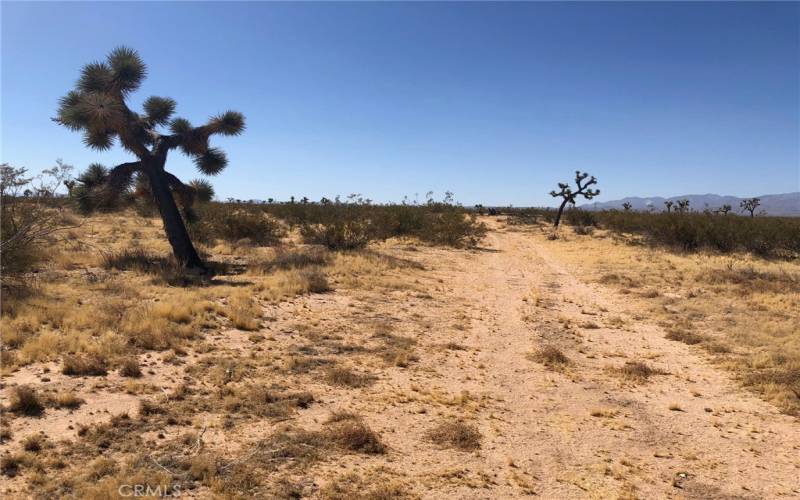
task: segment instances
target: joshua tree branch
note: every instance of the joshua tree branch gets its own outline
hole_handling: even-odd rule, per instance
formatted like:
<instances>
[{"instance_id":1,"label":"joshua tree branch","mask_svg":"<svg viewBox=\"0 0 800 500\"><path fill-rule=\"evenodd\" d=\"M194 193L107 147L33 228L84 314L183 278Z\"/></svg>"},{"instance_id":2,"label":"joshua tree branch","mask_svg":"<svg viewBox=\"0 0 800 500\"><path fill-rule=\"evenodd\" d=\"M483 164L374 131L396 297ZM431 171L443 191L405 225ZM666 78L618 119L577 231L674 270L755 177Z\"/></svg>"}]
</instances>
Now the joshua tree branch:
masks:
<instances>
[{"instance_id":1,"label":"joshua tree branch","mask_svg":"<svg viewBox=\"0 0 800 500\"><path fill-rule=\"evenodd\" d=\"M170 187L174 193L176 193L182 206L186 209L192 206L194 201L195 190L181 181L174 175L168 172L164 171L164 174Z\"/></svg>"},{"instance_id":2,"label":"joshua tree branch","mask_svg":"<svg viewBox=\"0 0 800 500\"><path fill-rule=\"evenodd\" d=\"M142 168L142 163L138 161L136 162L123 163L111 169L108 175L106 184L109 189L116 192L120 192L126 186L130 184L133 174Z\"/></svg>"}]
</instances>

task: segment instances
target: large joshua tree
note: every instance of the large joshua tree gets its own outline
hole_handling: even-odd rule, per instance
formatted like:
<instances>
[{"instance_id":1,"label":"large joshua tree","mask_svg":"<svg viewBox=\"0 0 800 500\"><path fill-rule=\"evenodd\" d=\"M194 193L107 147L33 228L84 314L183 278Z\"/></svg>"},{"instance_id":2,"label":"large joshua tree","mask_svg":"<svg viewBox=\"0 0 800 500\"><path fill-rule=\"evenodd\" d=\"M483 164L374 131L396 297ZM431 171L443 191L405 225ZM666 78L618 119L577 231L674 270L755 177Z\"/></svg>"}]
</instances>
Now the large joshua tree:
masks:
<instances>
[{"instance_id":1,"label":"large joshua tree","mask_svg":"<svg viewBox=\"0 0 800 500\"><path fill-rule=\"evenodd\" d=\"M558 227L564 210L568 203L574 205L578 196L583 196L585 199L590 200L601 193L598 189L591 189L590 186L597 184L597 179L593 176L589 177L588 173L577 171L575 173L575 183L577 188L574 192L568 183L557 183L561 191L551 191L550 194L553 197L562 197L563 200L560 206L554 223L554 227Z\"/></svg>"},{"instance_id":2,"label":"large joshua tree","mask_svg":"<svg viewBox=\"0 0 800 500\"><path fill-rule=\"evenodd\" d=\"M152 96L145 100L142 113L133 112L125 102L130 93L138 89L146 74L146 66L136 51L126 47L118 47L108 54L105 62L93 62L84 66L74 89L61 99L56 122L72 130L84 132L84 143L90 148L100 151L111 149L117 139L122 147L136 156L136 161L121 164L109 170L102 190L105 196L114 197L127 189L136 173L143 175L148 181L176 259L183 267L199 271L207 270L192 243L173 195L177 196L185 210L190 207L194 198L194 190L164 169L168 153L177 148L192 158L199 171L207 175L216 175L226 167L227 159L224 151L208 146L211 134L238 135L245 129L244 116L237 111L227 111L211 118L205 125L194 127L184 118L172 118L177 103L172 98ZM166 125L169 129L169 134L160 129Z\"/></svg>"}]
</instances>

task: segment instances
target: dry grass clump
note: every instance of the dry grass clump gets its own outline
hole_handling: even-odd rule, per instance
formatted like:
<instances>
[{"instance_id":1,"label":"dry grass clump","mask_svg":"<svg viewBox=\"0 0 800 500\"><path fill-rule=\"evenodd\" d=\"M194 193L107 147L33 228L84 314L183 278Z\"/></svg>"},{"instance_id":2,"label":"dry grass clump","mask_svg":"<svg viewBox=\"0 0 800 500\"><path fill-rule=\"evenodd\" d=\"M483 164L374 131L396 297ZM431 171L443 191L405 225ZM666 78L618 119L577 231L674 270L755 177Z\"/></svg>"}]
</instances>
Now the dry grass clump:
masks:
<instances>
[{"instance_id":1,"label":"dry grass clump","mask_svg":"<svg viewBox=\"0 0 800 500\"><path fill-rule=\"evenodd\" d=\"M261 299L272 302L276 302L302 295L312 293L322 293L332 290L322 269L299 269L279 270L260 279L252 288Z\"/></svg>"},{"instance_id":2,"label":"dry grass clump","mask_svg":"<svg viewBox=\"0 0 800 500\"><path fill-rule=\"evenodd\" d=\"M21 441L22 447L25 451L36 453L42 450L47 444L47 440L45 436L41 434L33 434L26 437Z\"/></svg>"},{"instance_id":3,"label":"dry grass clump","mask_svg":"<svg viewBox=\"0 0 800 500\"><path fill-rule=\"evenodd\" d=\"M551 369L562 369L571 363L568 357L559 349L552 345L545 345L534 352L528 355L529 359L542 364Z\"/></svg>"},{"instance_id":4,"label":"dry grass clump","mask_svg":"<svg viewBox=\"0 0 800 500\"><path fill-rule=\"evenodd\" d=\"M766 396L773 401L785 412L791 415L800 416L800 363L787 361L776 366L759 368L753 367L746 371L742 377L743 384Z\"/></svg>"},{"instance_id":5,"label":"dry grass clump","mask_svg":"<svg viewBox=\"0 0 800 500\"><path fill-rule=\"evenodd\" d=\"M108 364L105 358L97 354L87 354L83 355L68 355L63 357L62 373L66 375L75 376L102 376L107 374L108 370Z\"/></svg>"},{"instance_id":6,"label":"dry grass clump","mask_svg":"<svg viewBox=\"0 0 800 500\"><path fill-rule=\"evenodd\" d=\"M403 368L418 360L418 356L414 352L414 346L416 342L413 338L409 337L395 335L387 331L381 329L372 336L383 344L375 350L382 357L384 361L391 365Z\"/></svg>"},{"instance_id":7,"label":"dry grass clump","mask_svg":"<svg viewBox=\"0 0 800 500\"><path fill-rule=\"evenodd\" d=\"M734 262L729 262L725 268L708 269L698 274L698 278L712 284L732 284L737 285L739 289L747 293L800 293L800 274L789 272L784 269L774 270L757 270L752 263L748 265L738 265Z\"/></svg>"},{"instance_id":8,"label":"dry grass clump","mask_svg":"<svg viewBox=\"0 0 800 500\"><path fill-rule=\"evenodd\" d=\"M328 439L341 448L350 451L372 454L381 454L385 453L386 449L385 445L381 442L379 436L367 426L359 416L351 413L343 412L339 412L331 415L326 423L324 432Z\"/></svg>"},{"instance_id":9,"label":"dry grass clump","mask_svg":"<svg viewBox=\"0 0 800 500\"><path fill-rule=\"evenodd\" d=\"M643 362L635 361L628 361L621 367L613 369L615 372L627 379L640 383L645 382L653 375L662 375L668 373L662 370L650 367Z\"/></svg>"},{"instance_id":10,"label":"dry grass clump","mask_svg":"<svg viewBox=\"0 0 800 500\"><path fill-rule=\"evenodd\" d=\"M150 308L141 308L125 317L119 325L119 333L133 346L149 350L164 350L181 345L182 341L197 337L197 331L191 324L179 323L171 321L166 317L157 315L158 311Z\"/></svg>"},{"instance_id":11,"label":"dry grass clump","mask_svg":"<svg viewBox=\"0 0 800 500\"><path fill-rule=\"evenodd\" d=\"M301 275L305 280L307 284L307 290L311 293L324 293L329 292L331 288L326 276L323 272L317 269L301 271Z\"/></svg>"},{"instance_id":12,"label":"dry grass clump","mask_svg":"<svg viewBox=\"0 0 800 500\"><path fill-rule=\"evenodd\" d=\"M381 500L413 498L406 485L399 481L379 472L373 473L367 473L362 476L355 472L351 472L342 475L321 488L319 492L320 497L325 500Z\"/></svg>"},{"instance_id":13,"label":"dry grass clump","mask_svg":"<svg viewBox=\"0 0 800 500\"><path fill-rule=\"evenodd\" d=\"M119 373L122 377L133 378L138 378L142 376L141 369L137 357L132 357L123 360L120 365L119 369Z\"/></svg>"},{"instance_id":14,"label":"dry grass clump","mask_svg":"<svg viewBox=\"0 0 800 500\"><path fill-rule=\"evenodd\" d=\"M665 337L670 340L682 342L688 345L694 345L699 344L706 340L706 337L695 333L689 330L679 327L670 327Z\"/></svg>"},{"instance_id":15,"label":"dry grass clump","mask_svg":"<svg viewBox=\"0 0 800 500\"><path fill-rule=\"evenodd\" d=\"M20 470L25 464L26 461L24 456L20 454L16 454L14 455L6 455L0 458L0 473L8 477L16 477Z\"/></svg>"},{"instance_id":16,"label":"dry grass clump","mask_svg":"<svg viewBox=\"0 0 800 500\"><path fill-rule=\"evenodd\" d=\"M309 267L319 267L327 265L331 259L329 252L321 248L311 248L296 250L288 250L280 247L275 250L275 256L271 260L253 262L248 265L249 269L254 269L264 273L272 272L279 269L282 270L301 269Z\"/></svg>"},{"instance_id":17,"label":"dry grass clump","mask_svg":"<svg viewBox=\"0 0 800 500\"><path fill-rule=\"evenodd\" d=\"M83 404L85 403L85 400L77 396L73 393L69 392L62 392L57 395L53 401L53 405L57 408L77 409Z\"/></svg>"},{"instance_id":18,"label":"dry grass clump","mask_svg":"<svg viewBox=\"0 0 800 500\"><path fill-rule=\"evenodd\" d=\"M104 269L111 270L129 270L147 274L164 274L174 271L177 266L172 257L157 254L146 250L142 248L135 247L103 254L101 264Z\"/></svg>"},{"instance_id":19,"label":"dry grass clump","mask_svg":"<svg viewBox=\"0 0 800 500\"><path fill-rule=\"evenodd\" d=\"M44 411L44 405L41 398L34 389L23 384L12 389L9 401L8 410L19 415L32 416L40 416Z\"/></svg>"},{"instance_id":20,"label":"dry grass clump","mask_svg":"<svg viewBox=\"0 0 800 500\"><path fill-rule=\"evenodd\" d=\"M261 305L256 302L247 292L239 292L230 297L229 304L224 313L231 321L232 325L236 328L241 330L250 331L260 329L262 313Z\"/></svg>"},{"instance_id":21,"label":"dry grass clump","mask_svg":"<svg viewBox=\"0 0 800 500\"><path fill-rule=\"evenodd\" d=\"M284 418L289 416L297 409L309 408L314 401L313 395L308 392L291 392L279 387L268 388L256 385L251 385L236 389L227 388L223 391L225 395L223 401L224 408L231 413L247 414L264 418Z\"/></svg>"},{"instance_id":22,"label":"dry grass clump","mask_svg":"<svg viewBox=\"0 0 800 500\"><path fill-rule=\"evenodd\" d=\"M480 448L482 437L477 427L457 420L443 422L427 432L426 437L439 446L450 448L455 448L464 451L472 451Z\"/></svg>"},{"instance_id":23,"label":"dry grass clump","mask_svg":"<svg viewBox=\"0 0 800 500\"><path fill-rule=\"evenodd\" d=\"M332 367L325 371L325 381L330 384L354 388L363 387L370 385L375 382L375 377L370 375L360 374L353 371L348 368L340 367Z\"/></svg>"}]
</instances>

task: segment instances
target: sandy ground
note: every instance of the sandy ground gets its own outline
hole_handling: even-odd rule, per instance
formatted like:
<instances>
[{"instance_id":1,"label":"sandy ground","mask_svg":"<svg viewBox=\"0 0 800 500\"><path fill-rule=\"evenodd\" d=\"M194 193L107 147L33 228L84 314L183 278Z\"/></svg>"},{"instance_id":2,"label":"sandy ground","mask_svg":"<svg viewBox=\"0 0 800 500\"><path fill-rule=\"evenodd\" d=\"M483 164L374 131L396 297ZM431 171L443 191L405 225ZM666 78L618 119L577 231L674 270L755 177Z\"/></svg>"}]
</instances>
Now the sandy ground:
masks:
<instances>
[{"instance_id":1,"label":"sandy ground","mask_svg":"<svg viewBox=\"0 0 800 500\"><path fill-rule=\"evenodd\" d=\"M304 386L318 396L318 403L299 412L295 422L312 428L333 411L345 409L359 412L387 445L390 452L379 456L346 455L303 473L322 485L346 471L381 471L406 483L413 493L424 498L514 498L532 495L548 498L800 498L800 423L742 389L694 347L665 339L663 330L630 312L628 298L598 284L586 284L542 244L542 236L506 229L501 222L490 220L491 230L480 250L463 251L423 248L402 255L425 266L424 278L415 278L430 296L415 292L358 292L315 295L268 308L264 314L272 319L261 333L282 343L297 335L297 323L312 315L318 322L316 328L343 333L344 339L354 343L372 334L374 324L385 324L394 334L416 339L418 360L407 368L358 361L352 366L378 376L376 384L358 389L334 388L310 377ZM437 447L424 437L429 428L450 417L476 424L482 435L482 447L473 453ZM227 437L214 428L206 435L209 445L228 453L279 424L259 421L237 429L236 434ZM40 418L35 425L52 432L94 414L107 413L93 402L107 399L109 407L132 406L131 397L94 392L86 406L59 424ZM612 371L629 361L641 361L666 373L637 384ZM542 345L556 345L571 361L564 369L553 370L529 358ZM250 349L241 331L221 331L211 342L234 351ZM31 381L32 367L10 377L6 386Z\"/></svg>"}]
</instances>

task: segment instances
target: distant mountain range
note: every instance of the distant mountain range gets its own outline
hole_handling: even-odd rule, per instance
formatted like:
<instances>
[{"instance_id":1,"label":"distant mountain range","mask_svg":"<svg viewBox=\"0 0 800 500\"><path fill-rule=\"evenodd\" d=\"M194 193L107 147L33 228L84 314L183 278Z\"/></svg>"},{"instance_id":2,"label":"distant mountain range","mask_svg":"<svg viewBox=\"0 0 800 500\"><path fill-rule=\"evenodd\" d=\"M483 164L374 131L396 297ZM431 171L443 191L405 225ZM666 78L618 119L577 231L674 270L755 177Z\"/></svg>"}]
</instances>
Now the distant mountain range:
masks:
<instances>
[{"instance_id":1,"label":"distant mountain range","mask_svg":"<svg viewBox=\"0 0 800 500\"><path fill-rule=\"evenodd\" d=\"M729 204L733 208L732 212L740 213L739 203L745 198L730 196L724 196L713 194L704 194L700 195L688 195L665 198L661 197L629 197L613 201L588 203L579 207L588 210L622 209L622 203L629 202L634 210L647 210L651 207L657 211L665 210L664 202L688 199L693 210L700 211L707 207L713 210L725 204ZM767 215L786 216L800 216L800 192L756 196L762 200L757 212L765 211Z\"/></svg>"}]
</instances>

